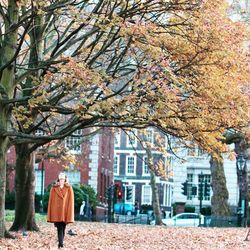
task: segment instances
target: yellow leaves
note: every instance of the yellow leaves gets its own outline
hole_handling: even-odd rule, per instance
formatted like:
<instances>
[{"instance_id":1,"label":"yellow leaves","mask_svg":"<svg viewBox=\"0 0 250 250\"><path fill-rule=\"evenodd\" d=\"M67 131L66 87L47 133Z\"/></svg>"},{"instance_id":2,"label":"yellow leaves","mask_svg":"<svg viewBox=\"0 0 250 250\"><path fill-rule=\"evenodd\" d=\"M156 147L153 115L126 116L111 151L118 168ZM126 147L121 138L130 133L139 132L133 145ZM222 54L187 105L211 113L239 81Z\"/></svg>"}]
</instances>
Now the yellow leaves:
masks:
<instances>
[{"instance_id":1,"label":"yellow leaves","mask_svg":"<svg viewBox=\"0 0 250 250\"><path fill-rule=\"evenodd\" d=\"M68 153L66 154L65 154L61 156L61 160L63 163L63 167L66 169L72 168L72 166L75 166L77 162L77 159L75 155Z\"/></svg>"},{"instance_id":2,"label":"yellow leaves","mask_svg":"<svg viewBox=\"0 0 250 250\"><path fill-rule=\"evenodd\" d=\"M28 108L23 106L17 106L19 107L14 107L13 110L13 115L18 122L25 128L27 128L31 125L33 124L33 120L32 119L30 110L26 109Z\"/></svg>"},{"instance_id":3,"label":"yellow leaves","mask_svg":"<svg viewBox=\"0 0 250 250\"><path fill-rule=\"evenodd\" d=\"M137 122L143 124L150 122L159 125L168 132L181 138L195 140L210 150L217 147L224 150L216 141L221 138L222 128L229 127L234 127L247 120L245 113L249 114L249 96L243 96L250 81L249 76L249 59L242 47L243 42L249 34L242 25L234 23L226 17L226 9L224 1L204 1L198 8L190 8L191 1L167 1L110 1L101 3L101 11L91 12L96 3L86 3L87 8L66 4L64 8L59 8L55 14L67 14L68 20L58 20L58 36L62 33L65 38L79 27L80 23L85 25L81 32L72 37L72 41L76 41L80 37L89 34L83 42L77 58L62 56L57 59L63 63L55 68L53 73L49 73L41 80L33 79L34 86L33 97L29 100L27 110L15 111L18 120L25 122L32 108L36 110L43 105L50 114L53 120L59 117L54 108L47 109L48 103L53 100L57 108L83 119L90 119L95 116L106 121L112 121L124 123ZM40 12L50 1L33 1ZM69 53L80 45L76 42L66 53ZM48 48L57 42L54 38L49 43ZM172 11L166 13L166 3ZM60 42L64 41L63 37L57 37ZM69 45L65 39L65 48Z\"/></svg>"},{"instance_id":4,"label":"yellow leaves","mask_svg":"<svg viewBox=\"0 0 250 250\"><path fill-rule=\"evenodd\" d=\"M83 85L84 86L95 84L101 84L102 80L102 75L101 75L96 71L91 70L87 68L84 64L72 59L73 58L68 58L68 63L60 66L59 71L60 75L60 79L55 79L66 84L71 88L74 88L79 87Z\"/></svg>"},{"instance_id":5,"label":"yellow leaves","mask_svg":"<svg viewBox=\"0 0 250 250\"><path fill-rule=\"evenodd\" d=\"M28 0L17 0L16 3L17 6L20 7L24 6L28 4L29 4L30 1ZM5 2L7 1L2 1Z\"/></svg>"},{"instance_id":6,"label":"yellow leaves","mask_svg":"<svg viewBox=\"0 0 250 250\"><path fill-rule=\"evenodd\" d=\"M29 99L28 103L30 107L30 108L34 107L47 103L48 99L47 101L47 92L44 90L39 90L33 94L35 95L30 99Z\"/></svg>"}]
</instances>

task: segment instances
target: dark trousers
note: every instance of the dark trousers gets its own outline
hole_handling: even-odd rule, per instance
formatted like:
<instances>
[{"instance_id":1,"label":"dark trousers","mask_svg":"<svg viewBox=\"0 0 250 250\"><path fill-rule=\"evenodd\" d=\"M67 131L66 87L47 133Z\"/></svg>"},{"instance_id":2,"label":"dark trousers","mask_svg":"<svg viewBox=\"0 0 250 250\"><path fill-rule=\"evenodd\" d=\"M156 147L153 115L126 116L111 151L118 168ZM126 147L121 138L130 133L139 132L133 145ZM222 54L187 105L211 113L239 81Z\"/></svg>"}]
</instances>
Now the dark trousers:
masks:
<instances>
[{"instance_id":1,"label":"dark trousers","mask_svg":"<svg viewBox=\"0 0 250 250\"><path fill-rule=\"evenodd\" d=\"M57 227L58 239L58 245L59 247L63 247L63 241L65 233L66 223L62 222L56 222L55 225Z\"/></svg>"}]
</instances>

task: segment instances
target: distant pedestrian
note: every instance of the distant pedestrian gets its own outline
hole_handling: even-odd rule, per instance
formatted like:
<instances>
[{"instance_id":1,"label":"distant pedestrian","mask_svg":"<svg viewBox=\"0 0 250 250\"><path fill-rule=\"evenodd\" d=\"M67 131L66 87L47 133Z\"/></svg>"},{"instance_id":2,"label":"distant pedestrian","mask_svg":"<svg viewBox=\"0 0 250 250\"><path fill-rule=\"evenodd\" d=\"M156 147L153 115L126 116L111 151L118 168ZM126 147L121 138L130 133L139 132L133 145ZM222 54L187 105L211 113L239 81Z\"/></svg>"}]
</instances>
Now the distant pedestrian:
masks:
<instances>
[{"instance_id":1,"label":"distant pedestrian","mask_svg":"<svg viewBox=\"0 0 250 250\"><path fill-rule=\"evenodd\" d=\"M69 223L73 223L74 221L74 195L72 187L69 185L67 177L62 171L58 176L58 178L56 182L52 187L50 192L48 208L48 212L47 221L53 223L57 227L58 243L58 248L63 248L63 243L65 232L66 225Z\"/></svg>"},{"instance_id":2,"label":"distant pedestrian","mask_svg":"<svg viewBox=\"0 0 250 250\"><path fill-rule=\"evenodd\" d=\"M85 201L82 201L82 204L80 208L80 214L79 212L80 216L80 220L84 220L83 219L85 215L85 203L86 205Z\"/></svg>"},{"instance_id":3,"label":"distant pedestrian","mask_svg":"<svg viewBox=\"0 0 250 250\"><path fill-rule=\"evenodd\" d=\"M139 203L136 199L135 203L134 208L135 206L135 215L137 215L139 210Z\"/></svg>"},{"instance_id":4,"label":"distant pedestrian","mask_svg":"<svg viewBox=\"0 0 250 250\"><path fill-rule=\"evenodd\" d=\"M162 207L161 210L161 215L164 220L166 217L166 213L164 209Z\"/></svg>"}]
</instances>

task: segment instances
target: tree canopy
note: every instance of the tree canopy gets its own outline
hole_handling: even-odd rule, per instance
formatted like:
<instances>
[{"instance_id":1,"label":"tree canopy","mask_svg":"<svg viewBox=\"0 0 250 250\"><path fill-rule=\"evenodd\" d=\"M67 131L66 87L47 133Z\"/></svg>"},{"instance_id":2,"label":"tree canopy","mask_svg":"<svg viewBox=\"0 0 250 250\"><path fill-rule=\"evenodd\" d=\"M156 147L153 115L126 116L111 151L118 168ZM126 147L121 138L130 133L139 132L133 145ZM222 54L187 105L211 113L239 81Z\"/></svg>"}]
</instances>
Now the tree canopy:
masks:
<instances>
[{"instance_id":1,"label":"tree canopy","mask_svg":"<svg viewBox=\"0 0 250 250\"><path fill-rule=\"evenodd\" d=\"M43 144L53 139L60 139L80 128L99 126L144 126L148 124L158 126L167 133L186 139L195 140L209 151L215 148L225 128L242 125L247 118L247 110L249 101L248 82L248 61L247 54L243 46L247 32L242 24L232 22L226 15L226 5L221 1L171 1L54 1L9 1L1 5L3 22L1 50L3 55L12 47L6 42L11 35L15 37L15 48L8 60L5 55L2 60L1 96L3 104L12 106L12 130L1 130L1 134L13 139L13 143L36 142ZM7 86L4 80L5 72L15 60L15 72L11 85ZM36 130L44 130L44 136L34 136ZM9 20L16 18L14 28ZM6 94L8 88L12 90L8 98ZM18 15L14 16L15 7Z\"/></svg>"}]
</instances>

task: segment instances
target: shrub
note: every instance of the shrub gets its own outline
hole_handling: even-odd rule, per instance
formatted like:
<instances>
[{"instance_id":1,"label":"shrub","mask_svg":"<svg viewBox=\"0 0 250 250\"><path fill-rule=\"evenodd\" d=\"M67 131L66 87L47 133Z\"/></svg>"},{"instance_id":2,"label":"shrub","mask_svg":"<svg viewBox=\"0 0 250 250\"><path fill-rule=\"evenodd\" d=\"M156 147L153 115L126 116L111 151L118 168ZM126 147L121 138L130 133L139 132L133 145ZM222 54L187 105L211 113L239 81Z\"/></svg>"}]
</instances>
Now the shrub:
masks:
<instances>
[{"instance_id":1,"label":"shrub","mask_svg":"<svg viewBox=\"0 0 250 250\"><path fill-rule=\"evenodd\" d=\"M40 194L36 194L35 192L35 212L40 212L41 206L41 202L42 196Z\"/></svg>"},{"instance_id":2,"label":"shrub","mask_svg":"<svg viewBox=\"0 0 250 250\"><path fill-rule=\"evenodd\" d=\"M176 214L176 208L177 206L175 202L172 207L173 207L173 215L170 216L175 216Z\"/></svg>"},{"instance_id":3,"label":"shrub","mask_svg":"<svg viewBox=\"0 0 250 250\"><path fill-rule=\"evenodd\" d=\"M97 195L95 191L91 186L83 184L81 184L80 187L84 194L84 199L87 203L87 197L89 198L89 202L90 208L91 206L94 210L95 209L97 205Z\"/></svg>"},{"instance_id":4,"label":"shrub","mask_svg":"<svg viewBox=\"0 0 250 250\"><path fill-rule=\"evenodd\" d=\"M185 212L190 213L194 213L195 211L195 207L191 206L185 206L184 211Z\"/></svg>"},{"instance_id":5,"label":"shrub","mask_svg":"<svg viewBox=\"0 0 250 250\"><path fill-rule=\"evenodd\" d=\"M75 214L78 214L80 209L81 204L85 197L84 198L84 193L81 189L79 185L74 184L72 187L73 187L74 195L74 200Z\"/></svg>"},{"instance_id":6,"label":"shrub","mask_svg":"<svg viewBox=\"0 0 250 250\"><path fill-rule=\"evenodd\" d=\"M12 210L16 209L15 208L15 193L14 191L10 193L8 193L6 194L5 199L5 209ZM35 194L35 212L40 212L41 203L40 205L41 198L41 195Z\"/></svg>"},{"instance_id":7,"label":"shrub","mask_svg":"<svg viewBox=\"0 0 250 250\"><path fill-rule=\"evenodd\" d=\"M203 207L201 210L201 214L206 216L210 216L211 214L211 207L209 206L207 207Z\"/></svg>"},{"instance_id":8,"label":"shrub","mask_svg":"<svg viewBox=\"0 0 250 250\"><path fill-rule=\"evenodd\" d=\"M143 214L147 214L148 211L152 211L153 209L152 205L146 204L142 204L140 208L140 213Z\"/></svg>"}]
</instances>

